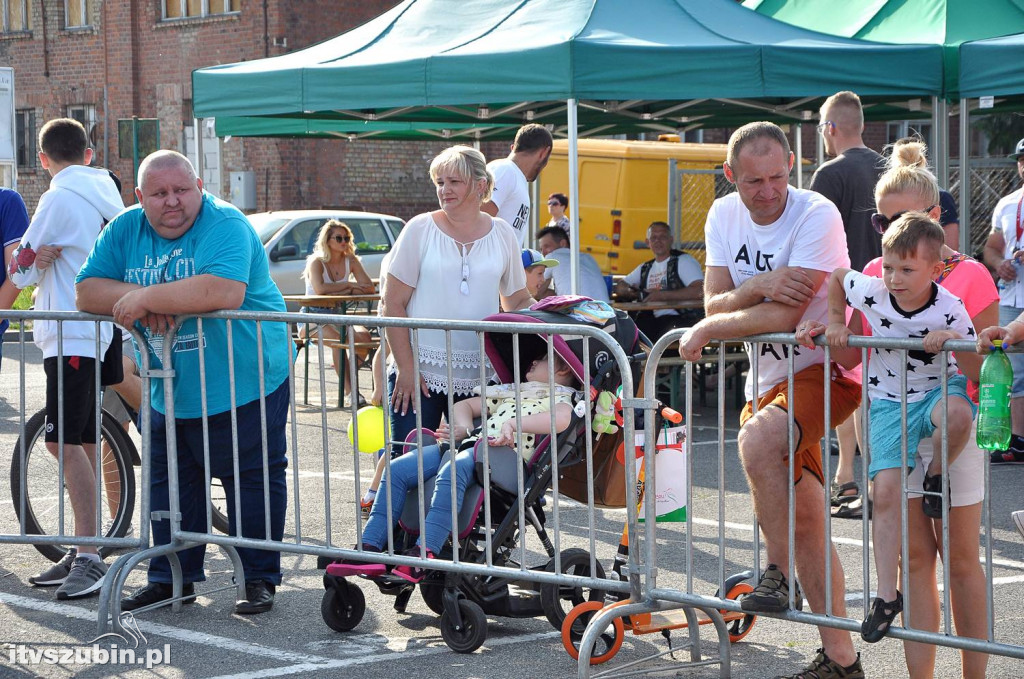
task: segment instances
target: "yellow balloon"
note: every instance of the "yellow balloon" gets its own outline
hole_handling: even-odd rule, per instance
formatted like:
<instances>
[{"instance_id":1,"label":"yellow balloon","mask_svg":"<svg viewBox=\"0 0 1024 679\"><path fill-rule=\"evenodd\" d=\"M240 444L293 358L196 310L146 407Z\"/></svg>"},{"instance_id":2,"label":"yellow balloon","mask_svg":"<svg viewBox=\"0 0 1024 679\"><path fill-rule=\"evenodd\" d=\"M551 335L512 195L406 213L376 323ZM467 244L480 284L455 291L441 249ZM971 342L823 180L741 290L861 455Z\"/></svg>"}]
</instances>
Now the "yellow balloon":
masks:
<instances>
[{"instance_id":1,"label":"yellow balloon","mask_svg":"<svg viewBox=\"0 0 1024 679\"><path fill-rule=\"evenodd\" d=\"M389 427L389 423L381 407L367 405L357 411L356 418L348 424L348 436L352 445L357 447L360 452L367 453L373 453L383 448L385 443L385 427ZM358 446L356 446L354 422L358 424Z\"/></svg>"}]
</instances>

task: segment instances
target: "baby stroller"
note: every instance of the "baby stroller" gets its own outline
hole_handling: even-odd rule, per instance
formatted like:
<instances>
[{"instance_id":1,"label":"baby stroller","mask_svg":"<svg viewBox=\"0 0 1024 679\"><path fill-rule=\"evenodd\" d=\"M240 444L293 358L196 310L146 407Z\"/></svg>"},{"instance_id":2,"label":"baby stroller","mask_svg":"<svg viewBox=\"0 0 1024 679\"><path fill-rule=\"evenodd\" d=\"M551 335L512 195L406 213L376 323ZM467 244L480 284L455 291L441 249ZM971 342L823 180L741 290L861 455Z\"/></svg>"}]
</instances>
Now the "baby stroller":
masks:
<instances>
[{"instance_id":1,"label":"baby stroller","mask_svg":"<svg viewBox=\"0 0 1024 679\"><path fill-rule=\"evenodd\" d=\"M546 553L546 561L528 568L537 571L554 571L556 551L545 529L544 497L552 480L551 436L538 435L533 455L527 463L512 447L489 447L491 523L487 526L484 515L484 471L481 458L476 462L475 479L466 490L458 519L457 541L449 540L437 558L450 561L456 548L461 563L487 564L487 536L489 532L492 564L519 569L520 547L520 507ZM487 634L487 615L520 618L545 616L557 630L572 607L587 600L604 601L606 592L579 587L524 581L502 577L432 569L417 585L427 606L440 617L441 634L451 650L468 654L483 645ZM553 349L583 383L588 375L590 384L583 384L584 391L615 390L621 383L618 366L603 343L588 338L525 334L485 332L485 353L501 383L524 381L532 358L546 352L550 336ZM382 593L396 596L395 610L403 613L416 585L377 566L354 574L351 562L344 568L339 563L326 566L321 614L329 627L342 633L357 627L365 611L365 597L354 581L357 577L375 583ZM582 408L576 408L570 423L554 440L560 469L585 460L587 425ZM601 327L630 355L634 380L639 378L640 364L645 356L636 326L624 313L618 312ZM394 543L395 553L403 546L413 546L418 531L420 498L415 488L408 493ZM483 320L544 324L586 324L562 313L540 310L496 314ZM602 579L606 576L600 563L592 574L590 553L578 547L561 551L560 562L562 573ZM517 465L523 467L523 497L519 497ZM433 488L433 479L424 482L425 500L429 501ZM514 377L517 348L519 375ZM359 556L372 559L376 554L363 553ZM584 369L585 356L590 365Z\"/></svg>"}]
</instances>

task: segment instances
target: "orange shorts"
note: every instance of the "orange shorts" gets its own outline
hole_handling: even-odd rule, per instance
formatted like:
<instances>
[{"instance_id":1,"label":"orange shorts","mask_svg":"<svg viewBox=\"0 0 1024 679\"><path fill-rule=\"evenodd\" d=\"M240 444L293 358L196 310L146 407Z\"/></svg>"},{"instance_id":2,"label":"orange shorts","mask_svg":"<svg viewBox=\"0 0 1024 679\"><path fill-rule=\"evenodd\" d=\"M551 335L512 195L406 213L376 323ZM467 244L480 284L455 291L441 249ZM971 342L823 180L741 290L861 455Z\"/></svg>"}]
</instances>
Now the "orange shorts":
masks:
<instances>
[{"instance_id":1,"label":"orange shorts","mask_svg":"<svg viewBox=\"0 0 1024 679\"><path fill-rule=\"evenodd\" d=\"M825 486L820 441L825 432L824 383L824 364L816 364L797 373L794 377L794 389L793 402L797 409L794 413L796 445L796 457L794 463L794 484L800 480L803 470L807 470ZM838 368L833 365L830 396L831 404L831 428L843 422L856 410L861 398L861 385L842 375ZM790 399L788 391L788 380L784 380L758 400L758 411L773 405L788 412ZM740 422L741 428L753 415L752 403L748 402L741 413ZM783 460L788 464L788 455Z\"/></svg>"}]
</instances>

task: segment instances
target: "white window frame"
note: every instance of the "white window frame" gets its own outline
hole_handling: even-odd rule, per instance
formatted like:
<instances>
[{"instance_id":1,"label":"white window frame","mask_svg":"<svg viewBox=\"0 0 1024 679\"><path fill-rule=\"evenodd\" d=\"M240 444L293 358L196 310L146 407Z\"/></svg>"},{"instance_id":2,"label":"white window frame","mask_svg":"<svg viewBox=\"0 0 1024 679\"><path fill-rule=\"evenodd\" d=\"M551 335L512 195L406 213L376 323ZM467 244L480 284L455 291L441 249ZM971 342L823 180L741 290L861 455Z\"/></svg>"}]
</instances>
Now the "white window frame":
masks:
<instances>
[{"instance_id":1,"label":"white window frame","mask_svg":"<svg viewBox=\"0 0 1024 679\"><path fill-rule=\"evenodd\" d=\"M201 10L199 15L188 15L187 10L188 4L187 0L161 0L162 21L174 21L232 14L239 14L240 10L231 10L231 0L201 0ZM178 17L169 17L167 9L169 4L175 4L179 7L180 13Z\"/></svg>"},{"instance_id":2,"label":"white window frame","mask_svg":"<svg viewBox=\"0 0 1024 679\"><path fill-rule=\"evenodd\" d=\"M66 114L68 118L72 118L82 123L86 130L87 135L90 141L90 145L94 145L93 135L97 123L96 108L95 104L75 104L66 106Z\"/></svg>"},{"instance_id":3,"label":"white window frame","mask_svg":"<svg viewBox=\"0 0 1024 679\"><path fill-rule=\"evenodd\" d=\"M933 121L928 119L889 121L886 123L887 143L892 143L899 139L914 136L922 137L924 142L930 147L932 146L933 136ZM895 137L892 132L896 132Z\"/></svg>"},{"instance_id":4,"label":"white window frame","mask_svg":"<svg viewBox=\"0 0 1024 679\"><path fill-rule=\"evenodd\" d=\"M25 32L30 30L30 13L31 9L28 0L0 0L2 12L3 32L8 33ZM13 29L10 25L10 10L11 4L20 3L22 7L22 15L24 19L24 26Z\"/></svg>"},{"instance_id":5,"label":"white window frame","mask_svg":"<svg viewBox=\"0 0 1024 679\"><path fill-rule=\"evenodd\" d=\"M81 16L76 18L72 16L72 8L69 0L64 0L64 14L65 20L64 24L65 28L73 29L90 27L89 16L89 0L80 0L81 4Z\"/></svg>"},{"instance_id":6,"label":"white window frame","mask_svg":"<svg viewBox=\"0 0 1024 679\"><path fill-rule=\"evenodd\" d=\"M17 149L24 136L26 150L25 159L26 163L17 165L19 170L24 170L31 171L36 169L38 152L36 136L37 132L35 128L35 109L31 108L25 109L16 109L16 120L15 157L17 163ZM20 135L18 132L18 124L21 120L24 115L25 124L21 126Z\"/></svg>"}]
</instances>

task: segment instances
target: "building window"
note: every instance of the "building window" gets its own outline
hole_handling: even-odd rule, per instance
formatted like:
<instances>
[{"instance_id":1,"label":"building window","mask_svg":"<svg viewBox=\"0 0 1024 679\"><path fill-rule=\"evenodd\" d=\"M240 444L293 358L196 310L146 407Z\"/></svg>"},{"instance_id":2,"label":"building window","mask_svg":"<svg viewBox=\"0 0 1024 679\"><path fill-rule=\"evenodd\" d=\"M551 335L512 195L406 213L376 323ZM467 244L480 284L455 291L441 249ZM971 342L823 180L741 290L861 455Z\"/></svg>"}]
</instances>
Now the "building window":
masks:
<instances>
[{"instance_id":1,"label":"building window","mask_svg":"<svg viewBox=\"0 0 1024 679\"><path fill-rule=\"evenodd\" d=\"M74 28L85 27L90 25L88 18L88 4L87 0L65 0L65 28Z\"/></svg>"},{"instance_id":2,"label":"building window","mask_svg":"<svg viewBox=\"0 0 1024 679\"><path fill-rule=\"evenodd\" d=\"M88 104L80 104L67 106L67 117L77 120L85 127L91 146L95 149L97 141L95 137L96 131L96 110L94 105Z\"/></svg>"},{"instance_id":3,"label":"building window","mask_svg":"<svg viewBox=\"0 0 1024 679\"><path fill-rule=\"evenodd\" d=\"M194 18L240 12L240 0L162 0L163 8L163 16L164 20L173 19Z\"/></svg>"},{"instance_id":4,"label":"building window","mask_svg":"<svg viewBox=\"0 0 1024 679\"><path fill-rule=\"evenodd\" d=\"M35 113L34 109L16 110L16 150L18 168L24 170L35 170L37 154L36 147L36 136Z\"/></svg>"},{"instance_id":5,"label":"building window","mask_svg":"<svg viewBox=\"0 0 1024 679\"><path fill-rule=\"evenodd\" d=\"M892 144L900 139L908 137L920 137L930 149L933 145L932 134L932 122L928 120L905 120L903 121L891 121L887 123L887 144Z\"/></svg>"},{"instance_id":6,"label":"building window","mask_svg":"<svg viewBox=\"0 0 1024 679\"><path fill-rule=\"evenodd\" d=\"M0 4L2 4L3 18L3 30L8 33L13 32L27 31L30 29L28 0L0 0Z\"/></svg>"}]
</instances>

